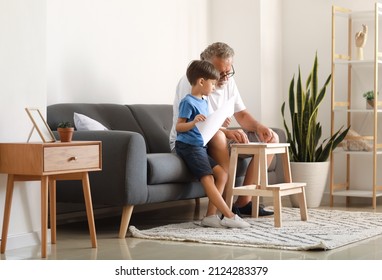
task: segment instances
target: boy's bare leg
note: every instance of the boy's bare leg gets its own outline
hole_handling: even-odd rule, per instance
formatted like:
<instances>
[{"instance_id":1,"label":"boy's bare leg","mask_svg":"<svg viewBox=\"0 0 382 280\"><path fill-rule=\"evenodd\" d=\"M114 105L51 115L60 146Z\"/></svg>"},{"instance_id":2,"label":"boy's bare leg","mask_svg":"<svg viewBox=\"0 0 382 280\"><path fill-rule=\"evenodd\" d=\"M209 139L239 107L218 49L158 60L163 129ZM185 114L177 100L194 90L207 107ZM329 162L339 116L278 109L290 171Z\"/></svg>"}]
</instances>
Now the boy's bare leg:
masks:
<instances>
[{"instance_id":1,"label":"boy's bare leg","mask_svg":"<svg viewBox=\"0 0 382 280\"><path fill-rule=\"evenodd\" d=\"M219 184L220 192L216 184L215 183L214 177L211 175L203 176L200 180L202 184L209 199L209 202L206 216L215 215L216 215L216 211L218 210L226 217L231 218L234 216L233 212L229 209L226 203L221 194L221 185L225 186L225 181L224 184L223 184L216 182Z\"/></svg>"}]
</instances>

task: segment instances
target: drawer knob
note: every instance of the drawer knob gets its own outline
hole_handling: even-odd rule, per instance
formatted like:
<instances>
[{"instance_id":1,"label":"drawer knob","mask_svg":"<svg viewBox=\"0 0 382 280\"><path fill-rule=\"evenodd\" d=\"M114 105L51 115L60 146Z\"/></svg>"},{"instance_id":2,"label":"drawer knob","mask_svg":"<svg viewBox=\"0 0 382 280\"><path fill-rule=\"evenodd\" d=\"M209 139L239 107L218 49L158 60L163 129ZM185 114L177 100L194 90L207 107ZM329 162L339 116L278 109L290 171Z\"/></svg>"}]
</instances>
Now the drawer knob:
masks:
<instances>
[{"instance_id":1,"label":"drawer knob","mask_svg":"<svg viewBox=\"0 0 382 280\"><path fill-rule=\"evenodd\" d=\"M73 156L69 158L68 161L76 161L77 159L77 157L75 156Z\"/></svg>"}]
</instances>

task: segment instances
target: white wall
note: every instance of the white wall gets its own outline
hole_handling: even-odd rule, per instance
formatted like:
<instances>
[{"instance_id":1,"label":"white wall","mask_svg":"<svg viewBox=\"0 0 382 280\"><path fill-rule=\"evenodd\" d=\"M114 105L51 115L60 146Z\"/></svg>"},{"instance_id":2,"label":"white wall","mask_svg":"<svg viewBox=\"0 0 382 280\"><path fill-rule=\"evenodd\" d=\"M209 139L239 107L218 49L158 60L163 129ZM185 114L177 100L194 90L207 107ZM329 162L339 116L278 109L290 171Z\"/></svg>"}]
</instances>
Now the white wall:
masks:
<instances>
[{"instance_id":1,"label":"white wall","mask_svg":"<svg viewBox=\"0 0 382 280\"><path fill-rule=\"evenodd\" d=\"M64 102L99 102L129 104L140 103L172 103L177 82L184 73L190 60L199 58L200 52L207 44L207 2L202 0L160 0L145 0L141 1L125 0L49 0L47 4L47 54L48 76L48 104Z\"/></svg>"},{"instance_id":2,"label":"white wall","mask_svg":"<svg viewBox=\"0 0 382 280\"><path fill-rule=\"evenodd\" d=\"M24 109L26 107L40 107L45 114L46 102L46 82L45 49L46 0L31 1L27 0L0 0L0 109L0 142L22 142L26 141L32 125ZM35 233L40 230L40 207L39 184L33 183L16 183L13 199L7 249L38 243ZM2 225L5 196L6 175L2 174L0 178L0 225Z\"/></svg>"},{"instance_id":3,"label":"white wall","mask_svg":"<svg viewBox=\"0 0 382 280\"><path fill-rule=\"evenodd\" d=\"M175 0L115 1L95 0L67 1L53 0L48 2L47 46L48 64L48 104L63 102L105 102L128 103L172 103L176 84L183 74L190 60L198 58L201 51L209 44L216 41L224 41L236 49L235 61L236 79L246 106L255 117L269 125L280 126L279 114L273 114L280 111L281 71L281 0L264 0L260 1L244 0L235 1L227 0L196 1L192 0L179 1Z\"/></svg>"},{"instance_id":4,"label":"white wall","mask_svg":"<svg viewBox=\"0 0 382 280\"><path fill-rule=\"evenodd\" d=\"M261 42L259 39L261 35L261 18L260 14L261 6L261 1L253 1L241 0L235 1L236 5L232 5L232 0L211 0L209 9L211 14L209 43L220 41L228 44L235 50L235 55L233 63L235 68L235 79L244 102L250 112L254 115L256 119L260 119L261 115Z\"/></svg>"},{"instance_id":5,"label":"white wall","mask_svg":"<svg viewBox=\"0 0 382 280\"><path fill-rule=\"evenodd\" d=\"M283 39L283 28L282 23L283 15L282 4L286 0L260 0L261 4L260 15L261 19L260 32L261 35L259 40L261 44L260 51L260 63L261 91L260 89L261 97L260 109L261 115L259 118L260 121L269 126L282 127L280 115L281 115L280 111L282 100L280 97L285 90L282 86L282 61Z\"/></svg>"}]
</instances>

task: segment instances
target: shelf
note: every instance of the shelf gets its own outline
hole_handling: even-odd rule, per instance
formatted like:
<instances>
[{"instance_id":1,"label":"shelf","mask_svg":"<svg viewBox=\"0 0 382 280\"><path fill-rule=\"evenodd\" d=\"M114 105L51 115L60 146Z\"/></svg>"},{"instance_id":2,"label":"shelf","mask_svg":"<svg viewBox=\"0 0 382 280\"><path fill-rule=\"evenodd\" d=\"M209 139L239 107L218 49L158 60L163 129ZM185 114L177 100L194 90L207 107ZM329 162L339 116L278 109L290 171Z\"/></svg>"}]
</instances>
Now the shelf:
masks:
<instances>
[{"instance_id":1,"label":"shelf","mask_svg":"<svg viewBox=\"0 0 382 280\"><path fill-rule=\"evenodd\" d=\"M357 12L353 12L350 14L350 18L353 20L374 20L374 18L375 12L373 11L355 11ZM381 13L377 13L379 14L380 17L381 15Z\"/></svg>"},{"instance_id":2,"label":"shelf","mask_svg":"<svg viewBox=\"0 0 382 280\"><path fill-rule=\"evenodd\" d=\"M372 191L362 190L344 190L340 191L337 191L333 192L333 196L352 197L358 197L373 198L373 193ZM382 195L382 191L377 191L376 193L376 197L381 197Z\"/></svg>"},{"instance_id":3,"label":"shelf","mask_svg":"<svg viewBox=\"0 0 382 280\"><path fill-rule=\"evenodd\" d=\"M347 151L343 150L340 146L340 148L336 148L333 152L335 154L347 154L351 155L368 156L372 156L374 154L373 151L368 152L366 151ZM376 154L378 155L382 155L382 150L378 150Z\"/></svg>"},{"instance_id":4,"label":"shelf","mask_svg":"<svg viewBox=\"0 0 382 280\"><path fill-rule=\"evenodd\" d=\"M376 11L370 10L367 10L363 11L355 11L348 13L337 12L336 15L337 16L344 18L350 18L355 21L366 20L374 20L375 12ZM382 16L382 11L378 10L378 15L381 16Z\"/></svg>"},{"instance_id":5,"label":"shelf","mask_svg":"<svg viewBox=\"0 0 382 280\"><path fill-rule=\"evenodd\" d=\"M375 109L367 109L365 99L361 104L360 92L366 87L379 93L382 79L382 56L380 40L382 19L382 4L376 2L373 10L365 11L353 11L349 9L337 6L332 6L332 51L331 55L332 61L331 102L331 128L332 133L339 125L355 127L358 123L363 129L367 120L367 135L351 135L345 140L354 141L359 140L359 143L346 142L344 148L361 149L366 151L349 151L339 147L332 151L330 179L331 200L330 204L333 206L333 196L372 198L372 207L376 209L377 197L382 197L382 189L378 187L378 193L372 193L377 189L373 185L363 189L355 187L354 177L362 176L379 185L381 179L376 172L381 168L378 163L382 154L382 146L378 132L381 128L379 120L382 112L382 103L380 98L375 100ZM360 30L360 24L370 26L368 36L374 44L371 53L362 60L357 60L355 54L357 53L354 38L355 31ZM348 190L338 189L333 174L338 170L334 170L335 165L342 168L338 173L343 173L345 181L342 185L350 186ZM353 161L365 166L354 170L350 167ZM366 174L362 173L362 168L372 165L371 173ZM340 24L336 24L337 15L342 17ZM336 51L336 45L340 45L340 49L342 53ZM347 23L342 21L347 19ZM347 51L345 47L347 42Z\"/></svg>"},{"instance_id":6,"label":"shelf","mask_svg":"<svg viewBox=\"0 0 382 280\"><path fill-rule=\"evenodd\" d=\"M333 109L333 110L337 112L346 112L353 113L374 113L374 109L348 109L344 106L339 106ZM378 113L382 113L382 109L378 109L377 112Z\"/></svg>"},{"instance_id":7,"label":"shelf","mask_svg":"<svg viewBox=\"0 0 382 280\"><path fill-rule=\"evenodd\" d=\"M350 65L348 64L354 65L371 66L375 65L374 64L374 60L340 60L338 59L334 61L334 64L341 65ZM380 59L377 61L379 66L382 66L382 59Z\"/></svg>"}]
</instances>

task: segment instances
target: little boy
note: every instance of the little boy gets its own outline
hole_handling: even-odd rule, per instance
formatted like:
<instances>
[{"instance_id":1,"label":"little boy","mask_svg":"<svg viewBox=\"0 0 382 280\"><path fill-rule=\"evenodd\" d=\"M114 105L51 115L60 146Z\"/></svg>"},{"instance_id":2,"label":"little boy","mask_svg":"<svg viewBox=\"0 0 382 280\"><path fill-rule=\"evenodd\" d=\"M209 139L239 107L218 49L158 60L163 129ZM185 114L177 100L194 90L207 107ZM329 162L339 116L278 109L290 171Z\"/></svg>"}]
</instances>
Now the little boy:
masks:
<instances>
[{"instance_id":1,"label":"little boy","mask_svg":"<svg viewBox=\"0 0 382 280\"><path fill-rule=\"evenodd\" d=\"M224 169L215 162L207 153L207 147L203 145L203 139L195 124L205 120L208 113L208 105L207 100L202 97L207 96L213 92L217 81L220 77L220 74L211 63L207 61L196 60L191 62L187 69L187 77L192 87L191 92L181 100L179 107L179 117L176 125L177 137L175 145L175 149L177 153L184 161L194 175L200 180L209 199L206 216L201 220L202 226L215 227L243 228L251 226L245 221L231 211L223 199L222 195L228 176ZM218 209L225 217L221 220L217 214Z\"/></svg>"}]
</instances>

